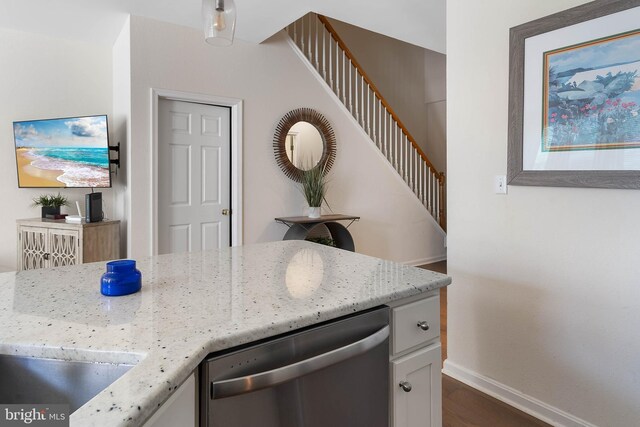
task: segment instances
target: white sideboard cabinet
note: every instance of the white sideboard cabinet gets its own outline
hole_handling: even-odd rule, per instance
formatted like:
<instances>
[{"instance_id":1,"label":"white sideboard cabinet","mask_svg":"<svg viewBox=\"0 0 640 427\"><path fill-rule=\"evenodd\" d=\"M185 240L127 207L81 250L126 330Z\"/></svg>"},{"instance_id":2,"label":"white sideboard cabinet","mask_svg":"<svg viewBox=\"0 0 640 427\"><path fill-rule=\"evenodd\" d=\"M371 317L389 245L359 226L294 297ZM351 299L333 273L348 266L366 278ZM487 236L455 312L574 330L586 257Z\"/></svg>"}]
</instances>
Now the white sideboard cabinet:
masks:
<instances>
[{"instance_id":1,"label":"white sideboard cabinet","mask_svg":"<svg viewBox=\"0 0 640 427\"><path fill-rule=\"evenodd\" d=\"M37 218L17 220L17 267L19 271L31 269L54 267L109 260L120 258L119 221L105 221L93 223L83 223L79 224L67 223L63 220L51 220Z\"/></svg>"}]
</instances>

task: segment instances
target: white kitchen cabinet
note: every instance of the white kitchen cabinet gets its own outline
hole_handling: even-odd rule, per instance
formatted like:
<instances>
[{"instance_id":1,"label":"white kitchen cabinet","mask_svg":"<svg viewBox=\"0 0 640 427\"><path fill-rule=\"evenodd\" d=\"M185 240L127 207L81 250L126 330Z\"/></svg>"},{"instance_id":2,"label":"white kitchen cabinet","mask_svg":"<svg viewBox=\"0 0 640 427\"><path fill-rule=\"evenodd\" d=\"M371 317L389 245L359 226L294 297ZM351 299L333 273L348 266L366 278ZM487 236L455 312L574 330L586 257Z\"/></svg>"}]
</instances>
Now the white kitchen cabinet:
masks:
<instances>
[{"instance_id":1,"label":"white kitchen cabinet","mask_svg":"<svg viewBox=\"0 0 640 427\"><path fill-rule=\"evenodd\" d=\"M119 221L104 221L93 223L67 223L62 220L49 220L37 218L35 219L17 220L17 233L18 253L17 266L19 271L25 270L73 265L92 262L111 260L120 258L119 227Z\"/></svg>"},{"instance_id":2,"label":"white kitchen cabinet","mask_svg":"<svg viewBox=\"0 0 640 427\"><path fill-rule=\"evenodd\" d=\"M437 293L431 293L421 297L417 297L407 301L392 304L391 321L392 330L390 364L390 426L395 427L440 427L442 423L442 392L441 369L440 318L439 297Z\"/></svg>"},{"instance_id":3,"label":"white kitchen cabinet","mask_svg":"<svg viewBox=\"0 0 640 427\"><path fill-rule=\"evenodd\" d=\"M441 355L441 347L439 343L414 352L391 362L391 373L393 381L392 395L393 407L393 427L439 427L442 423Z\"/></svg>"},{"instance_id":4,"label":"white kitchen cabinet","mask_svg":"<svg viewBox=\"0 0 640 427\"><path fill-rule=\"evenodd\" d=\"M197 402L196 375L192 373L189 377L169 398L153 415L144 425L144 427L198 427L199 423L197 413L198 409Z\"/></svg>"}]
</instances>

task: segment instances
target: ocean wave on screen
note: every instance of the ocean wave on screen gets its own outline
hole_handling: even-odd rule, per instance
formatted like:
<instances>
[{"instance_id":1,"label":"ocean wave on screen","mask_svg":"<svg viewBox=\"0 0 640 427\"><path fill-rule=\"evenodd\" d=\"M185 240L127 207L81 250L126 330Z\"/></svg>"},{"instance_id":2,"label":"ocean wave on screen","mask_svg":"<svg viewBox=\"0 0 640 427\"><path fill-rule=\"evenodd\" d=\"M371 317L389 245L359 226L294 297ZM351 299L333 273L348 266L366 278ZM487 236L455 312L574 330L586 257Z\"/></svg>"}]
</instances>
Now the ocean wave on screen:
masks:
<instances>
[{"instance_id":1,"label":"ocean wave on screen","mask_svg":"<svg viewBox=\"0 0 640 427\"><path fill-rule=\"evenodd\" d=\"M108 187L110 183L109 180L109 169L80 163L52 158L33 153L29 153L35 160L31 161L31 166L45 170L62 170L64 173L56 179L63 183L68 187Z\"/></svg>"}]
</instances>

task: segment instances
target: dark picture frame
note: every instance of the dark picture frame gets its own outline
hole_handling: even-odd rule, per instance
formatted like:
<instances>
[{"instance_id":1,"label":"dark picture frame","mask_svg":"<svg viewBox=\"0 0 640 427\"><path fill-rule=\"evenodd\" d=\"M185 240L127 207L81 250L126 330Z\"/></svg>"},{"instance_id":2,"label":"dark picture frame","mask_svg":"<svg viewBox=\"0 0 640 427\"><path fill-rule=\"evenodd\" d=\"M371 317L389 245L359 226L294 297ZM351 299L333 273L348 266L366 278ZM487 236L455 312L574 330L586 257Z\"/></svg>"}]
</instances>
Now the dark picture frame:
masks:
<instances>
[{"instance_id":1,"label":"dark picture frame","mask_svg":"<svg viewBox=\"0 0 640 427\"><path fill-rule=\"evenodd\" d=\"M529 22L510 29L509 119L508 124L508 158L507 179L509 185L534 186L573 187L640 189L640 170L523 170L524 141L523 132L524 128L525 74L525 43L526 39L577 24L589 21L640 6L640 0L597 0L592 2ZM612 36L617 32L611 30Z\"/></svg>"}]
</instances>

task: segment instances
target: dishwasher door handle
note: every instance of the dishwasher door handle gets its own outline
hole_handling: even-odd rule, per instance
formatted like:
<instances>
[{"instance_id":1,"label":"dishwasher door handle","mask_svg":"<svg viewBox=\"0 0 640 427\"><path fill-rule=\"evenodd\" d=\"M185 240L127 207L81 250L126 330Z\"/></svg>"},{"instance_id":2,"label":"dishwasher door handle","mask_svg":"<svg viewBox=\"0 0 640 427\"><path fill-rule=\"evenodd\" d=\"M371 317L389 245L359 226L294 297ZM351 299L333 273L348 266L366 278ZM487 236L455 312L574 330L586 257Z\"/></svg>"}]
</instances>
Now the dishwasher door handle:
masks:
<instances>
[{"instance_id":1,"label":"dishwasher door handle","mask_svg":"<svg viewBox=\"0 0 640 427\"><path fill-rule=\"evenodd\" d=\"M295 363L271 370L247 376L217 381L210 383L210 396L211 400L235 396L275 386L341 362L369 351L384 342L389 336L389 326L387 325L363 339L333 350Z\"/></svg>"}]
</instances>

